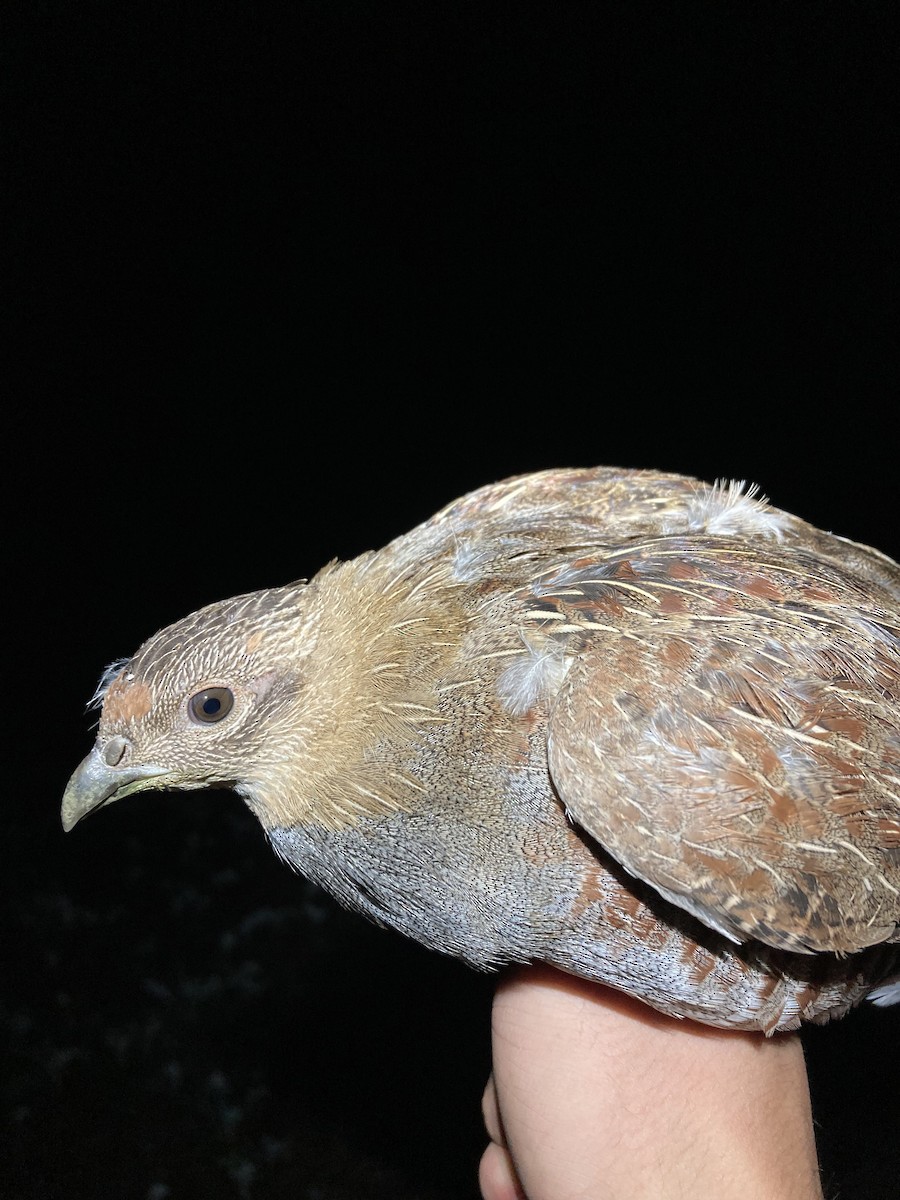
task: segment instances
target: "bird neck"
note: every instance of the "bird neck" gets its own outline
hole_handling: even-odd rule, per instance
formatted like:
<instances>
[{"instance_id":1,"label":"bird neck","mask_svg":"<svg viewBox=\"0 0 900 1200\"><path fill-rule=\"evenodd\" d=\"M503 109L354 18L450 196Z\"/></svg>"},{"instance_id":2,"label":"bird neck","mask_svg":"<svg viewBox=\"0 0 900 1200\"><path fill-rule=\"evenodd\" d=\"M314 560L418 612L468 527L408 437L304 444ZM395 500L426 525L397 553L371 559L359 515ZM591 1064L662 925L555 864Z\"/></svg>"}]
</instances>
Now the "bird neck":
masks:
<instances>
[{"instance_id":1,"label":"bird neck","mask_svg":"<svg viewBox=\"0 0 900 1200\"><path fill-rule=\"evenodd\" d=\"M382 553L327 567L311 582L303 597L304 610L290 668L297 673L296 698L265 739L265 757L252 779L237 787L267 829L312 823L330 831L351 828L363 818L410 808L423 787L404 765L411 745L441 719L437 709L437 684L459 648L465 620L459 589L439 564L419 565Z\"/></svg>"}]
</instances>

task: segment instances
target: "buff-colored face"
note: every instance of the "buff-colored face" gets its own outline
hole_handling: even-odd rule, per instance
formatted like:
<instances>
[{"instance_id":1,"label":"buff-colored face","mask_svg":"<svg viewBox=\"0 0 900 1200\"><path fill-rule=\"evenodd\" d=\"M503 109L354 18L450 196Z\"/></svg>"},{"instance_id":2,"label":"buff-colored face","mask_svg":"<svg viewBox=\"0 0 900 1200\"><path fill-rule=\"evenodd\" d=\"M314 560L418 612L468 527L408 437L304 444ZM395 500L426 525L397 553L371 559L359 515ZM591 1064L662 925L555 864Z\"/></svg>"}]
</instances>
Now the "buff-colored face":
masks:
<instances>
[{"instance_id":1,"label":"buff-colored face","mask_svg":"<svg viewBox=\"0 0 900 1200\"><path fill-rule=\"evenodd\" d=\"M298 691L296 676L279 651L281 622L275 620L273 633L266 638L257 627L259 613L239 600L211 606L155 635L128 662L115 664L101 682L96 699L102 706L96 745L72 777L64 797L62 823L68 831L87 813L137 791L194 789L215 786L229 786L252 791L255 773L266 759L266 748L278 743L273 734Z\"/></svg>"}]
</instances>

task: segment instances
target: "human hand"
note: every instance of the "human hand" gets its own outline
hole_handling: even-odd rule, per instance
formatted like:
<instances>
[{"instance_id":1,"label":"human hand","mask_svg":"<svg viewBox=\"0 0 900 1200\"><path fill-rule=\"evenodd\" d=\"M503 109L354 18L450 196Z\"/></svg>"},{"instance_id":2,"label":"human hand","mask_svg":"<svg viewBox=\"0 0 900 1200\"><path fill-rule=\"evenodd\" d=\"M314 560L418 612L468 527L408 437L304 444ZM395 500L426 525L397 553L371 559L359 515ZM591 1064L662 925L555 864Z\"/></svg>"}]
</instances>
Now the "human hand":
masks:
<instances>
[{"instance_id":1,"label":"human hand","mask_svg":"<svg viewBox=\"0 0 900 1200\"><path fill-rule=\"evenodd\" d=\"M493 1013L493 1072L484 1095L485 1122L491 1141L481 1161L480 1184L484 1200L695 1200L822 1200L804 1058L798 1036L728 1032L669 1018L613 990L542 967L528 967L509 975L496 990Z\"/></svg>"}]
</instances>

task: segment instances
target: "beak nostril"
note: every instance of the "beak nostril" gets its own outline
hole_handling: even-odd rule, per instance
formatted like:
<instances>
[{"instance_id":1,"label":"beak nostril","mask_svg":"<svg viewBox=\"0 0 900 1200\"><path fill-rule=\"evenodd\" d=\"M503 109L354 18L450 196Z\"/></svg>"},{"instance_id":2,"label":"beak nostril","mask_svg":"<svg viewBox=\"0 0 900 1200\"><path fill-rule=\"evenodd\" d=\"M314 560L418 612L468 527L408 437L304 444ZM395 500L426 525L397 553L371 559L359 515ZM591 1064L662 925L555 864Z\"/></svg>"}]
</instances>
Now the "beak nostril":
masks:
<instances>
[{"instance_id":1,"label":"beak nostril","mask_svg":"<svg viewBox=\"0 0 900 1200\"><path fill-rule=\"evenodd\" d=\"M122 760L126 751L129 747L129 743L121 736L115 736L107 743L102 752L102 756L107 765L111 767L117 766Z\"/></svg>"}]
</instances>

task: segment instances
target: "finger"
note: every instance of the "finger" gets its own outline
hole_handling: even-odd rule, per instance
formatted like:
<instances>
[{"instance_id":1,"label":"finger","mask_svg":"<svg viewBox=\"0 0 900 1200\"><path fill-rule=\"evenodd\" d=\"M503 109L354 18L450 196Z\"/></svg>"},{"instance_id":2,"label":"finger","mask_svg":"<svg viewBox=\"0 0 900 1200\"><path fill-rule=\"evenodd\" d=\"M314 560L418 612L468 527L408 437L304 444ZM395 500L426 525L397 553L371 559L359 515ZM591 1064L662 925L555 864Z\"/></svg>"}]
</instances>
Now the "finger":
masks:
<instances>
[{"instance_id":1,"label":"finger","mask_svg":"<svg viewBox=\"0 0 900 1200\"><path fill-rule=\"evenodd\" d=\"M492 1143L502 1147L506 1147L506 1140L502 1125L497 1101L497 1097L493 1074L490 1074L482 1098L482 1113L486 1131Z\"/></svg>"},{"instance_id":2,"label":"finger","mask_svg":"<svg viewBox=\"0 0 900 1200\"><path fill-rule=\"evenodd\" d=\"M479 1170L479 1184L483 1200L527 1200L519 1182L509 1152L502 1146L491 1141L481 1159Z\"/></svg>"}]
</instances>

